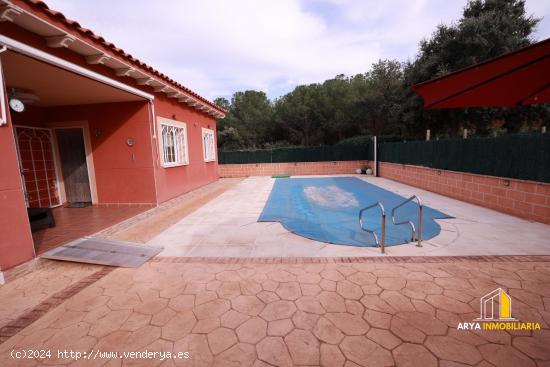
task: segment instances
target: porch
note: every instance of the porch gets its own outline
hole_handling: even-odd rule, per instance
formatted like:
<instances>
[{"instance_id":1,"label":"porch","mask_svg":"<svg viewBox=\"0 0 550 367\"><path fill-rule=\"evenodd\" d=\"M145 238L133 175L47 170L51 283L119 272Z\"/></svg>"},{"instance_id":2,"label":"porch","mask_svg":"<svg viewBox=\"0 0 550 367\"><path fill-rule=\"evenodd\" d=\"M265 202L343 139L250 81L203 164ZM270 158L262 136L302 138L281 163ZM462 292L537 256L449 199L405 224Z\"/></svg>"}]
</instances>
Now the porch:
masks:
<instances>
[{"instance_id":1,"label":"porch","mask_svg":"<svg viewBox=\"0 0 550 367\"><path fill-rule=\"evenodd\" d=\"M82 237L95 233L132 217L152 207L149 205L125 205L97 206L95 205L82 208L60 207L53 208L52 211L56 225L55 227L43 229L36 231L32 233L36 255L40 255L51 249Z\"/></svg>"},{"instance_id":2,"label":"porch","mask_svg":"<svg viewBox=\"0 0 550 367\"><path fill-rule=\"evenodd\" d=\"M8 49L2 56L3 77L10 104L9 113L20 178L13 177L13 187L21 186L27 208L40 210L50 208L55 220L55 227L32 230L33 250L30 241L25 240L26 259L33 253L39 255L51 249L86 235L90 235L138 214L156 205L150 130L150 109L146 98L55 66L43 61ZM18 213L18 219L27 229L28 218L22 213ZM18 243L17 249L9 250L14 253L22 248Z\"/></svg>"}]
</instances>

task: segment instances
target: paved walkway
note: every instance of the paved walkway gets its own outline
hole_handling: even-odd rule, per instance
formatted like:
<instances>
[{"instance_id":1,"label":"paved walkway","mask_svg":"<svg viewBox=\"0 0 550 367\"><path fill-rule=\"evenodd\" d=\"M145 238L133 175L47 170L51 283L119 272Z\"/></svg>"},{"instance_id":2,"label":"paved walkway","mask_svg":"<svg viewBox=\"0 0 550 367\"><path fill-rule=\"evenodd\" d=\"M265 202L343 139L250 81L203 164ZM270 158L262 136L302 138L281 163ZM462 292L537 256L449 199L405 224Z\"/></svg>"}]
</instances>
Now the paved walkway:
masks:
<instances>
[{"instance_id":1,"label":"paved walkway","mask_svg":"<svg viewBox=\"0 0 550 367\"><path fill-rule=\"evenodd\" d=\"M92 274L97 271L97 266L67 262L57 262L46 260L32 261L28 266L32 268L26 270L26 275L16 276L16 281L9 281L7 284L0 286L0 327L11 321L16 319L47 299L52 295L74 284L83 278ZM35 271L31 271L33 266Z\"/></svg>"},{"instance_id":2,"label":"paved walkway","mask_svg":"<svg viewBox=\"0 0 550 367\"><path fill-rule=\"evenodd\" d=\"M0 366L66 365L77 366L266 366L317 365L334 367L371 366L548 366L550 362L550 258L489 258L467 261L462 258L439 260L433 257L422 263L390 263L397 259L388 257L382 260L312 264L293 258L298 264L263 264L252 261L240 264L221 263L193 263L183 258L158 258L137 269L117 269L81 283L82 289L73 288L35 306L36 321L21 317L0 329L0 335L12 335L0 340ZM457 331L459 321L471 321L479 316L479 297L501 286L512 298L512 316L524 322L539 322L543 329L539 331ZM188 359L122 359L95 355L96 351L127 352L144 351L188 352ZM50 350L53 357L44 359L12 359L10 352L29 350ZM1 306L12 288L31 288L30 279L17 279L0 288ZM96 359L70 359L57 354L57 350L94 353Z\"/></svg>"},{"instance_id":3,"label":"paved walkway","mask_svg":"<svg viewBox=\"0 0 550 367\"><path fill-rule=\"evenodd\" d=\"M150 240L149 244L166 248L160 256L233 257L301 257L380 256L380 249L333 245L308 239L289 232L278 222L260 224L257 220L264 207L275 179L267 177L252 177L244 180ZM412 244L385 247L387 254L396 256L503 255L550 255L550 225L532 222L446 197L386 179L353 175L405 197L415 194L420 196L424 204L456 217L452 219L437 220L442 229L441 234L423 243L425 247L419 248Z\"/></svg>"}]
</instances>

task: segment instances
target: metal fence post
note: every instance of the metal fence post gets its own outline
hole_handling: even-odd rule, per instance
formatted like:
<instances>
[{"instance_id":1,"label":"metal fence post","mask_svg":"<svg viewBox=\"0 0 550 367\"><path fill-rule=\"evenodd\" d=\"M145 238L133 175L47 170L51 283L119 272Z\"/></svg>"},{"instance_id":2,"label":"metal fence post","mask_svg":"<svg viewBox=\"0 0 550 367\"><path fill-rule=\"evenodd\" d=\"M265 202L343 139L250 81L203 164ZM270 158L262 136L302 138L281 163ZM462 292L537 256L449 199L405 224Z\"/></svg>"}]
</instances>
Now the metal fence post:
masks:
<instances>
[{"instance_id":1,"label":"metal fence post","mask_svg":"<svg viewBox=\"0 0 550 367\"><path fill-rule=\"evenodd\" d=\"M378 168L377 145L377 136L375 136L373 137L374 141L374 177L378 177Z\"/></svg>"},{"instance_id":2,"label":"metal fence post","mask_svg":"<svg viewBox=\"0 0 550 367\"><path fill-rule=\"evenodd\" d=\"M416 246L418 247L422 247L422 243L421 245L422 239L422 232L423 212L423 205L419 205L418 216L418 224L417 241L418 241Z\"/></svg>"},{"instance_id":3,"label":"metal fence post","mask_svg":"<svg viewBox=\"0 0 550 367\"><path fill-rule=\"evenodd\" d=\"M386 222L386 215L384 211L382 214L381 237L381 239L380 246L382 255L383 254L385 253L385 248Z\"/></svg>"}]
</instances>

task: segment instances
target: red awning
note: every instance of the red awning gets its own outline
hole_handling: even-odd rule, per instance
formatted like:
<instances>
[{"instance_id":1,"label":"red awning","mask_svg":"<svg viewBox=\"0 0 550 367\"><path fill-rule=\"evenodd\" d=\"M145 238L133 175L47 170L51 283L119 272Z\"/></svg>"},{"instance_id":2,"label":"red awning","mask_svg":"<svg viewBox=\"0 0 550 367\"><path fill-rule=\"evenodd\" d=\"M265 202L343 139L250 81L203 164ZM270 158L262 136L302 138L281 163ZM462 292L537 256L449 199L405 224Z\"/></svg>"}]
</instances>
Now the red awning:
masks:
<instances>
[{"instance_id":1,"label":"red awning","mask_svg":"<svg viewBox=\"0 0 550 367\"><path fill-rule=\"evenodd\" d=\"M432 109L476 107L509 107L550 102L550 38L543 41L515 51L457 71L441 77L417 84L412 87L414 91L423 97L425 109Z\"/></svg>"}]
</instances>

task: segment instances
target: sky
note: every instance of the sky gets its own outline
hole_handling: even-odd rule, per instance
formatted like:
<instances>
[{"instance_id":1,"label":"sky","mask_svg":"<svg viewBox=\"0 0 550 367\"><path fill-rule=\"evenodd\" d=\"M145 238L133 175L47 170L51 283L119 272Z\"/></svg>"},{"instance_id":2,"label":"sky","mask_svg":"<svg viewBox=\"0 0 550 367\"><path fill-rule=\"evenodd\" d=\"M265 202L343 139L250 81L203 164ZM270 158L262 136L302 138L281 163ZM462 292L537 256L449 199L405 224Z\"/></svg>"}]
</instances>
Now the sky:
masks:
<instances>
[{"instance_id":1,"label":"sky","mask_svg":"<svg viewBox=\"0 0 550 367\"><path fill-rule=\"evenodd\" d=\"M45 0L50 7L63 13L151 66L211 100L217 97L230 98L234 92L252 89L264 91L272 99L290 92L296 85L320 82L340 74L353 75L368 71L372 63L380 59L396 59L404 61L414 58L420 41L431 34L439 23L449 24L460 18L466 0L194 0ZM550 0L526 0L527 13L543 18L534 36L538 40L550 37Z\"/></svg>"}]
</instances>

